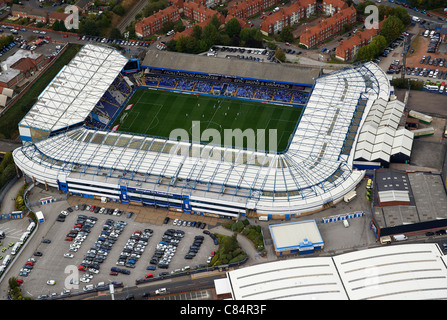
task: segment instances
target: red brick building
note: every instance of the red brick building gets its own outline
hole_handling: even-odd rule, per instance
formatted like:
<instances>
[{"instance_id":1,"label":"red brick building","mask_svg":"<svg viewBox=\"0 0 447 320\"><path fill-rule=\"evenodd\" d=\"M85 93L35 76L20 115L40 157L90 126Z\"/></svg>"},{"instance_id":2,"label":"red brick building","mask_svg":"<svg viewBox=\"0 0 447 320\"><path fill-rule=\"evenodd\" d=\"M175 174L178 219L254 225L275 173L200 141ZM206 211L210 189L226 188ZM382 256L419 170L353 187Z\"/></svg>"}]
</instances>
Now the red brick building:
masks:
<instances>
[{"instance_id":1,"label":"red brick building","mask_svg":"<svg viewBox=\"0 0 447 320\"><path fill-rule=\"evenodd\" d=\"M323 0L322 6L323 10L323 11L326 15L331 16L337 12L338 12L344 9L348 8L348 4L343 0Z\"/></svg>"},{"instance_id":2,"label":"red brick building","mask_svg":"<svg viewBox=\"0 0 447 320\"><path fill-rule=\"evenodd\" d=\"M278 0L248 0L242 1L237 2L228 8L228 14L242 19L248 19L255 15L256 15L276 5L281 1Z\"/></svg>"},{"instance_id":3,"label":"red brick building","mask_svg":"<svg viewBox=\"0 0 447 320\"><path fill-rule=\"evenodd\" d=\"M216 10L210 9L203 5L202 4L191 1L184 1L183 6L183 16L190 19L194 20L196 23L200 23L205 21L209 19L214 15L216 14L221 15Z\"/></svg>"},{"instance_id":4,"label":"red brick building","mask_svg":"<svg viewBox=\"0 0 447 320\"><path fill-rule=\"evenodd\" d=\"M337 47L335 53L336 58L342 61L349 61L354 59L359 49L364 46L369 44L373 37L378 34L379 30L377 29L366 29L365 31L359 32L347 40L342 40Z\"/></svg>"},{"instance_id":5,"label":"red brick building","mask_svg":"<svg viewBox=\"0 0 447 320\"><path fill-rule=\"evenodd\" d=\"M46 64L45 56L41 54L30 51L19 49L16 53L5 60L2 64L2 71L0 75L0 87L7 88L14 88L18 83L31 75L35 72L41 69Z\"/></svg>"},{"instance_id":6,"label":"red brick building","mask_svg":"<svg viewBox=\"0 0 447 320\"><path fill-rule=\"evenodd\" d=\"M135 25L135 29L136 35L143 38L149 36L158 32L162 29L164 23L169 21L176 22L180 19L180 15L179 8L175 6L170 6L166 8L155 13L154 14L139 21Z\"/></svg>"},{"instance_id":7,"label":"red brick building","mask_svg":"<svg viewBox=\"0 0 447 320\"><path fill-rule=\"evenodd\" d=\"M13 3L11 10L11 12L14 17L25 18L33 19L39 22L47 23L48 19L48 14L45 10L37 8L33 8L29 6L14 4Z\"/></svg>"},{"instance_id":8,"label":"red brick building","mask_svg":"<svg viewBox=\"0 0 447 320\"><path fill-rule=\"evenodd\" d=\"M54 11L52 12L50 12L48 16L48 20L49 24L52 24L58 20L65 21L65 19L71 14Z\"/></svg>"},{"instance_id":9,"label":"red brick building","mask_svg":"<svg viewBox=\"0 0 447 320\"><path fill-rule=\"evenodd\" d=\"M369 29L365 29L364 31L356 33L356 34L347 40L341 40L335 51L335 57L342 61L349 61L354 59L359 49L364 46L369 44L374 36L376 36L380 31L384 20L379 23L378 29L373 28Z\"/></svg>"},{"instance_id":10,"label":"red brick building","mask_svg":"<svg viewBox=\"0 0 447 320\"><path fill-rule=\"evenodd\" d=\"M300 19L308 18L315 12L316 8L316 0L299 0L289 6L281 8L280 10L272 15L266 17L261 23L260 28L262 33L266 35L279 33L284 27L291 26L298 23Z\"/></svg>"},{"instance_id":11,"label":"red brick building","mask_svg":"<svg viewBox=\"0 0 447 320\"><path fill-rule=\"evenodd\" d=\"M307 47L307 48L311 48L318 45L342 31L344 25L349 24L355 23L357 18L355 7L351 6L336 13L331 17L324 19L318 24L312 27L308 28L301 34L300 39L300 43Z\"/></svg>"}]
</instances>

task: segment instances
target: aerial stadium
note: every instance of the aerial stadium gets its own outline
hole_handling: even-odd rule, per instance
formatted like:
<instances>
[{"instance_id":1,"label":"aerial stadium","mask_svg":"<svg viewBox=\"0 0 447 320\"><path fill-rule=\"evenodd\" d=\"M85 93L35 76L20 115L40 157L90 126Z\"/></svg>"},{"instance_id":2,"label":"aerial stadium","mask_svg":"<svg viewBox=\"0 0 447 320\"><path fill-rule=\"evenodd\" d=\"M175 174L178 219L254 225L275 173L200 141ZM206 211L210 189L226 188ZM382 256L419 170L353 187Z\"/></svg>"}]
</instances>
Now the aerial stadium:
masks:
<instances>
[{"instance_id":1,"label":"aerial stadium","mask_svg":"<svg viewBox=\"0 0 447 320\"><path fill-rule=\"evenodd\" d=\"M318 68L268 63L264 64L249 61L222 59L168 52L149 52L133 75L123 72L130 61L113 48L100 45L85 45L69 64L65 66L40 95L37 102L18 125L23 146L12 152L16 165L35 182L54 187L67 194L91 198L105 198L109 201L176 209L187 213L232 218L264 214L270 217L290 217L319 211L338 202L362 180L367 166L384 163L373 154L376 150L388 162L393 149L370 150L366 159L365 150L356 150L358 138L371 110L378 122L369 121L369 134L378 136L382 118L387 115L383 108L378 111L377 102L390 100L390 83L384 72L374 63L355 65L322 76ZM218 133L225 129L276 129L279 148L275 150L266 145L240 146L199 140L192 137L169 137L168 132L174 128L184 129L185 133L193 133L193 122L202 124L202 129L215 129Z\"/></svg>"}]
</instances>

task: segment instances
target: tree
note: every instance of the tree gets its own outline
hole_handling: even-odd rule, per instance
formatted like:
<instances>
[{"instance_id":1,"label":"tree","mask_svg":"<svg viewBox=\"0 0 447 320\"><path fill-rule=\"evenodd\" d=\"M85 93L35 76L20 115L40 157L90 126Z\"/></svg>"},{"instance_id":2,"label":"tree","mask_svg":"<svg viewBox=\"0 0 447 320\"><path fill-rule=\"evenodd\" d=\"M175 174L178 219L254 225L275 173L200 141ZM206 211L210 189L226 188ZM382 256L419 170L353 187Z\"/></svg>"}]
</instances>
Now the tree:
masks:
<instances>
[{"instance_id":1,"label":"tree","mask_svg":"<svg viewBox=\"0 0 447 320\"><path fill-rule=\"evenodd\" d=\"M193 30L193 36L198 39L201 39L202 35L202 27L199 25L194 25Z\"/></svg>"},{"instance_id":2,"label":"tree","mask_svg":"<svg viewBox=\"0 0 447 320\"><path fill-rule=\"evenodd\" d=\"M368 61L374 58L375 54L376 51L375 46L367 45L360 48L357 53L356 58L357 61Z\"/></svg>"},{"instance_id":3,"label":"tree","mask_svg":"<svg viewBox=\"0 0 447 320\"><path fill-rule=\"evenodd\" d=\"M389 17L383 22L382 29L380 33L382 35L386 38L387 42L390 42L394 40L400 36L403 31L404 31L405 27L401 20L397 17L396 16L392 16L390 17Z\"/></svg>"},{"instance_id":4,"label":"tree","mask_svg":"<svg viewBox=\"0 0 447 320\"><path fill-rule=\"evenodd\" d=\"M359 3L356 8L358 14L365 15L365 8L370 5L376 5L373 1L369 0L367 0L367 1Z\"/></svg>"},{"instance_id":5,"label":"tree","mask_svg":"<svg viewBox=\"0 0 447 320\"><path fill-rule=\"evenodd\" d=\"M93 36L99 36L100 34L100 30L97 25L95 21L90 18L86 18L88 19L83 19L80 21L79 32L81 34L83 34Z\"/></svg>"},{"instance_id":6,"label":"tree","mask_svg":"<svg viewBox=\"0 0 447 320\"><path fill-rule=\"evenodd\" d=\"M174 29L175 23L171 21L168 21L164 23L161 30L162 30L163 33L167 33L172 30Z\"/></svg>"},{"instance_id":7,"label":"tree","mask_svg":"<svg viewBox=\"0 0 447 320\"><path fill-rule=\"evenodd\" d=\"M239 21L235 18L231 18L227 23L225 27L225 31L228 35L231 38L239 34L241 30L241 27Z\"/></svg>"},{"instance_id":8,"label":"tree","mask_svg":"<svg viewBox=\"0 0 447 320\"><path fill-rule=\"evenodd\" d=\"M387 47L387 42L384 36L380 35L376 35L371 41L370 45L374 45L377 49L375 55L376 56L381 52Z\"/></svg>"},{"instance_id":9,"label":"tree","mask_svg":"<svg viewBox=\"0 0 447 320\"><path fill-rule=\"evenodd\" d=\"M186 37L182 35L180 35L176 41L175 46L176 51L179 52L184 52L184 51L186 47Z\"/></svg>"},{"instance_id":10,"label":"tree","mask_svg":"<svg viewBox=\"0 0 447 320\"><path fill-rule=\"evenodd\" d=\"M215 26L216 30L219 30L221 24L216 14L215 14L211 17L210 24L211 24Z\"/></svg>"},{"instance_id":11,"label":"tree","mask_svg":"<svg viewBox=\"0 0 447 320\"><path fill-rule=\"evenodd\" d=\"M114 39L121 39L122 37L121 33L120 33L119 29L115 28L114 28L110 31L109 38Z\"/></svg>"},{"instance_id":12,"label":"tree","mask_svg":"<svg viewBox=\"0 0 447 320\"><path fill-rule=\"evenodd\" d=\"M279 34L280 39L284 42L293 42L294 38L293 36L292 29L289 25L288 27L284 27Z\"/></svg>"},{"instance_id":13,"label":"tree","mask_svg":"<svg viewBox=\"0 0 447 320\"><path fill-rule=\"evenodd\" d=\"M175 51L176 49L176 40L170 39L172 40L168 41L167 45L165 46L167 46L167 50L170 51Z\"/></svg>"},{"instance_id":14,"label":"tree","mask_svg":"<svg viewBox=\"0 0 447 320\"><path fill-rule=\"evenodd\" d=\"M408 25L411 23L411 19L409 14L407 10L401 7L394 7L394 15L400 19L404 25ZM446 4L447 6L447 3Z\"/></svg>"},{"instance_id":15,"label":"tree","mask_svg":"<svg viewBox=\"0 0 447 320\"><path fill-rule=\"evenodd\" d=\"M285 62L286 58L284 51L281 49L277 49L275 52L275 58L282 62Z\"/></svg>"},{"instance_id":16,"label":"tree","mask_svg":"<svg viewBox=\"0 0 447 320\"><path fill-rule=\"evenodd\" d=\"M190 53L199 53L200 51L200 44L198 39L192 36L188 36L185 40L185 52Z\"/></svg>"},{"instance_id":17,"label":"tree","mask_svg":"<svg viewBox=\"0 0 447 320\"><path fill-rule=\"evenodd\" d=\"M67 31L66 26L65 28L65 24L63 20L56 20L53 24L51 28L53 29L51 30L58 31L65 31L63 32Z\"/></svg>"},{"instance_id":18,"label":"tree","mask_svg":"<svg viewBox=\"0 0 447 320\"><path fill-rule=\"evenodd\" d=\"M120 16L123 16L126 12L125 8L120 4L118 4L114 6L112 10L114 13Z\"/></svg>"},{"instance_id":19,"label":"tree","mask_svg":"<svg viewBox=\"0 0 447 320\"><path fill-rule=\"evenodd\" d=\"M219 41L220 35L217 29L213 23L211 22L203 28L202 35L202 40L206 41L206 42L209 48L210 47L213 45L218 43Z\"/></svg>"},{"instance_id":20,"label":"tree","mask_svg":"<svg viewBox=\"0 0 447 320\"><path fill-rule=\"evenodd\" d=\"M241 45L244 45L248 47L262 47L262 34L260 30L256 28L243 28L240 33Z\"/></svg>"}]
</instances>

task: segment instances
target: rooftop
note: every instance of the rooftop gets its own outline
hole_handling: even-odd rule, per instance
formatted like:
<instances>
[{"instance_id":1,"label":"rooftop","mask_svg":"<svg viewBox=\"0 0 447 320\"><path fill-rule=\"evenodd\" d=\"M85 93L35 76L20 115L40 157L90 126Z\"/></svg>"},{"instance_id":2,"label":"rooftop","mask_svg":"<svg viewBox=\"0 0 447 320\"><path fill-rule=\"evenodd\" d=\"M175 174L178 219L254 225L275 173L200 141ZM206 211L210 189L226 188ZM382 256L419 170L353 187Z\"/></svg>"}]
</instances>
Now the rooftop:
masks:
<instances>
[{"instance_id":1,"label":"rooftop","mask_svg":"<svg viewBox=\"0 0 447 320\"><path fill-rule=\"evenodd\" d=\"M305 221L301 221L288 223L284 223L271 225L269 227L272 237L276 251L292 250L307 244L316 244L323 245L323 240L314 219Z\"/></svg>"},{"instance_id":2,"label":"rooftop","mask_svg":"<svg viewBox=\"0 0 447 320\"><path fill-rule=\"evenodd\" d=\"M50 132L64 128L83 122L88 115L112 83L127 62L128 60L114 49L109 47L97 45L92 45L88 44L83 47L68 65L64 66L58 74L38 97L38 100L28 113L19 124L19 126L37 129Z\"/></svg>"},{"instance_id":3,"label":"rooftop","mask_svg":"<svg viewBox=\"0 0 447 320\"><path fill-rule=\"evenodd\" d=\"M447 299L447 277L446 258L437 244L428 243L426 244L408 244L387 246L351 252L331 257L313 257L290 259L282 261L259 264L227 272L227 277L234 300L279 300L283 299L292 300L410 300Z\"/></svg>"},{"instance_id":4,"label":"rooftop","mask_svg":"<svg viewBox=\"0 0 447 320\"><path fill-rule=\"evenodd\" d=\"M175 70L184 70L209 74L213 74L233 76L274 81L313 85L315 80L320 74L320 67L308 67L267 63L263 63L260 69L260 63L246 60L219 58L165 51L159 51L155 53L150 50L142 63L143 66L147 66Z\"/></svg>"}]
</instances>

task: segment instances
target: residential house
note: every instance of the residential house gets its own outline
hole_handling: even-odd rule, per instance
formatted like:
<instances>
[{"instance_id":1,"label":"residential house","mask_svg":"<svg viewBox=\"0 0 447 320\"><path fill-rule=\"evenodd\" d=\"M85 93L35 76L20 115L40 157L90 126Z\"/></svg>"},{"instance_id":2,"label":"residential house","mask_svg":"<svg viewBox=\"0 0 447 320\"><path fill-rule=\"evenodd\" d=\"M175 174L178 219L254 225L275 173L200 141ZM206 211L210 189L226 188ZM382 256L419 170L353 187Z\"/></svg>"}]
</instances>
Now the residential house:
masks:
<instances>
[{"instance_id":1,"label":"residential house","mask_svg":"<svg viewBox=\"0 0 447 320\"><path fill-rule=\"evenodd\" d=\"M26 50L19 49L15 54L9 57L3 62L1 66L0 83L0 87L7 88L13 88L21 81L30 76L35 72L39 70L44 66L46 61L44 55L34 52Z\"/></svg>"},{"instance_id":2,"label":"residential house","mask_svg":"<svg viewBox=\"0 0 447 320\"><path fill-rule=\"evenodd\" d=\"M50 25L51 25L58 20L65 21L66 18L70 16L70 14L61 12L53 11L49 13L48 17L48 21Z\"/></svg>"},{"instance_id":3,"label":"residential house","mask_svg":"<svg viewBox=\"0 0 447 320\"><path fill-rule=\"evenodd\" d=\"M323 0L322 6L323 10L324 13L329 16L333 16L335 13L347 8L348 8L348 4L343 0Z\"/></svg>"},{"instance_id":4,"label":"residential house","mask_svg":"<svg viewBox=\"0 0 447 320\"><path fill-rule=\"evenodd\" d=\"M144 38L153 34L155 34L161 30L163 26L163 24L169 21L176 22L180 20L180 15L179 8L175 6L170 6L166 8L157 12L152 15L145 18L139 21L135 25L135 31L137 36Z\"/></svg>"},{"instance_id":5,"label":"residential house","mask_svg":"<svg viewBox=\"0 0 447 320\"><path fill-rule=\"evenodd\" d=\"M48 19L48 15L47 11L44 10L39 8L35 8L28 6L16 4L13 4L11 8L11 14L15 17L32 19L38 22L40 22L47 23Z\"/></svg>"},{"instance_id":6,"label":"residential house","mask_svg":"<svg viewBox=\"0 0 447 320\"><path fill-rule=\"evenodd\" d=\"M266 17L261 23L260 29L262 33L266 35L279 33L285 27L290 26L299 23L299 19L308 18L315 12L316 4L316 0L299 0L286 7L281 8L278 12Z\"/></svg>"},{"instance_id":7,"label":"residential house","mask_svg":"<svg viewBox=\"0 0 447 320\"><path fill-rule=\"evenodd\" d=\"M202 4L191 1L184 1L183 6L183 16L190 19L194 20L194 22L199 23L201 23L205 21L210 19L213 15L217 15L221 18L223 18L220 13L203 5Z\"/></svg>"},{"instance_id":8,"label":"residential house","mask_svg":"<svg viewBox=\"0 0 447 320\"><path fill-rule=\"evenodd\" d=\"M384 22L386 18L379 23L377 28L366 29L362 31L357 33L347 40L341 40L335 51L335 58L344 61L349 61L354 59L357 54L358 50L362 47L369 44L374 36L378 35Z\"/></svg>"},{"instance_id":9,"label":"residential house","mask_svg":"<svg viewBox=\"0 0 447 320\"><path fill-rule=\"evenodd\" d=\"M243 19L248 19L278 4L280 0L247 0L245 1L240 1L233 4L228 8L228 14Z\"/></svg>"}]
</instances>

